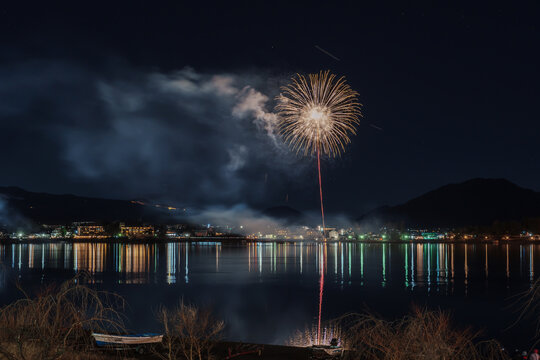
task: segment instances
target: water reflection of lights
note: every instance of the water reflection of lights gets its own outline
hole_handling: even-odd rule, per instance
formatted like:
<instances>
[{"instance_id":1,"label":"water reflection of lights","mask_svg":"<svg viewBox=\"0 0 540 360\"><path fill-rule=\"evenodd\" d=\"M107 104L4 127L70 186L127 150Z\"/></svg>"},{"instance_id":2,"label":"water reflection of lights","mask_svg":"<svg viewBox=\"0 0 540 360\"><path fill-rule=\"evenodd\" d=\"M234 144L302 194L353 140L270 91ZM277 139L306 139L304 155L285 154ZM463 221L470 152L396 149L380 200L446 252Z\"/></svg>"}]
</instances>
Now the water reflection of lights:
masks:
<instances>
[{"instance_id":1,"label":"water reflection of lights","mask_svg":"<svg viewBox=\"0 0 540 360\"><path fill-rule=\"evenodd\" d=\"M300 274L302 274L303 270L303 243L300 243Z\"/></svg>"},{"instance_id":2,"label":"water reflection of lights","mask_svg":"<svg viewBox=\"0 0 540 360\"><path fill-rule=\"evenodd\" d=\"M188 283L189 281L189 252L188 243L184 243L185 250L184 248L185 254L185 282Z\"/></svg>"},{"instance_id":3,"label":"water reflection of lights","mask_svg":"<svg viewBox=\"0 0 540 360\"><path fill-rule=\"evenodd\" d=\"M176 274L181 274L181 262L184 261L183 269L184 275L184 282L189 284L189 255L191 244L189 243L168 243L166 249L166 282L169 284L173 284L177 282ZM220 245L212 243L202 245L207 247L212 246L216 252L216 271L218 271L219 263Z\"/></svg>"},{"instance_id":4,"label":"water reflection of lights","mask_svg":"<svg viewBox=\"0 0 540 360\"><path fill-rule=\"evenodd\" d=\"M426 246L424 246L424 252L428 253L427 254L427 279L426 277L427 282L428 292L431 291L431 276L432 278L431 271L431 267L432 269L431 262L431 244L426 244Z\"/></svg>"},{"instance_id":5,"label":"water reflection of lights","mask_svg":"<svg viewBox=\"0 0 540 360\"><path fill-rule=\"evenodd\" d=\"M129 244L88 242L84 243L24 243L0 245L0 262L24 275L25 271L46 271L50 269L60 269L68 272L87 271L98 281L115 281L128 284L136 283L163 282L173 284L177 282L190 283L194 281L201 266L212 273L231 273L239 271L235 264L245 264L244 269L261 282L268 275L278 276L296 274L317 284L317 296L320 297L321 274L332 274L324 279L325 286L337 285L341 287L356 286L402 287L408 289L423 288L427 291L441 291L452 294L457 290L465 294L472 280L505 278L507 287L511 278L521 278L528 282L534 281L538 274L535 270L535 257L540 255L539 244L501 245L453 243L428 244L424 243L381 244L346 242L342 243L262 242L249 243L243 247L234 246L223 248L219 242L202 243Z\"/></svg>"},{"instance_id":6,"label":"water reflection of lights","mask_svg":"<svg viewBox=\"0 0 540 360\"><path fill-rule=\"evenodd\" d=\"M404 250L405 257L404 266L405 282L405 286L408 287L409 285L409 275L408 270L409 266L408 255L409 254L408 250L409 244L405 244L405 252Z\"/></svg>"},{"instance_id":7,"label":"water reflection of lights","mask_svg":"<svg viewBox=\"0 0 540 360\"><path fill-rule=\"evenodd\" d=\"M340 263L341 265L341 278L340 283L343 287L344 277L344 244L339 243L341 259Z\"/></svg>"},{"instance_id":8,"label":"water reflection of lights","mask_svg":"<svg viewBox=\"0 0 540 360\"><path fill-rule=\"evenodd\" d=\"M318 263L320 275L319 286L318 318L317 335L317 344L321 344L321 332L322 312L322 308L324 285L324 277L326 269L327 244L326 242L325 242L321 244L318 244L319 252L319 259Z\"/></svg>"},{"instance_id":9,"label":"water reflection of lights","mask_svg":"<svg viewBox=\"0 0 540 360\"><path fill-rule=\"evenodd\" d=\"M417 284L423 282L424 276L424 244L418 244L416 247L416 257L417 261L416 266L416 274L412 275L415 276L417 280Z\"/></svg>"},{"instance_id":10,"label":"water reflection of lights","mask_svg":"<svg viewBox=\"0 0 540 360\"><path fill-rule=\"evenodd\" d=\"M455 272L454 271L454 244L449 245L451 246L451 278L453 282Z\"/></svg>"},{"instance_id":11,"label":"water reflection of lights","mask_svg":"<svg viewBox=\"0 0 540 360\"><path fill-rule=\"evenodd\" d=\"M387 244L383 244L382 247L382 287L385 287L386 285L386 248Z\"/></svg>"},{"instance_id":12,"label":"water reflection of lights","mask_svg":"<svg viewBox=\"0 0 540 360\"><path fill-rule=\"evenodd\" d=\"M351 257L351 243L349 243L347 244L348 254L348 267L349 285L351 282L352 269L351 262L352 264Z\"/></svg>"},{"instance_id":13,"label":"water reflection of lights","mask_svg":"<svg viewBox=\"0 0 540 360\"><path fill-rule=\"evenodd\" d=\"M219 244L216 243L215 246L215 254L216 268L216 272L219 272L219 256L220 248Z\"/></svg>"},{"instance_id":14,"label":"water reflection of lights","mask_svg":"<svg viewBox=\"0 0 540 360\"><path fill-rule=\"evenodd\" d=\"M464 273L465 279L464 278L465 291L466 296L468 293L468 274L469 276L468 269L469 271L468 264L468 244L465 244L464 247Z\"/></svg>"},{"instance_id":15,"label":"water reflection of lights","mask_svg":"<svg viewBox=\"0 0 540 360\"><path fill-rule=\"evenodd\" d=\"M413 288L414 290L415 284L415 275L414 277L415 271L415 265L414 248L411 244L411 256L410 269L407 270L410 270L410 276L411 282L410 280L411 288Z\"/></svg>"},{"instance_id":16,"label":"water reflection of lights","mask_svg":"<svg viewBox=\"0 0 540 360\"><path fill-rule=\"evenodd\" d=\"M169 243L168 245L167 243L167 248L166 266L167 268L166 281L169 285L176 282L176 276L175 278L176 270L176 254L177 254L174 250L176 244L174 243Z\"/></svg>"},{"instance_id":17,"label":"water reflection of lights","mask_svg":"<svg viewBox=\"0 0 540 360\"><path fill-rule=\"evenodd\" d=\"M361 281L362 281L361 285L363 285L364 277L364 243L360 244L360 259L361 277Z\"/></svg>"},{"instance_id":18,"label":"water reflection of lights","mask_svg":"<svg viewBox=\"0 0 540 360\"><path fill-rule=\"evenodd\" d=\"M534 247L531 243L531 245L529 245L529 276L531 284L531 286L534 281Z\"/></svg>"}]
</instances>

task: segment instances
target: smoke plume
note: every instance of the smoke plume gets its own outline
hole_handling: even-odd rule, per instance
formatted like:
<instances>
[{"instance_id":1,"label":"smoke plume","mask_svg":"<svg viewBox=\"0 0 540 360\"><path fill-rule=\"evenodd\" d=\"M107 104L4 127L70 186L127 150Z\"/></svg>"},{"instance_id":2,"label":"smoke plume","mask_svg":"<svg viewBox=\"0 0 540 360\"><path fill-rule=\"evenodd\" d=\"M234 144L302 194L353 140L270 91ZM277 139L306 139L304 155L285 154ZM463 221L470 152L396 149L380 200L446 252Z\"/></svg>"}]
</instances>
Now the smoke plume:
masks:
<instances>
[{"instance_id":1,"label":"smoke plume","mask_svg":"<svg viewBox=\"0 0 540 360\"><path fill-rule=\"evenodd\" d=\"M13 166L19 179L32 175L24 169L42 170L43 184L49 184L39 191L63 192L70 191L78 194L117 198L145 197L187 206L234 206L240 203L258 207L279 202L288 193L285 189L304 168L302 162L289 152L276 135L277 118L272 109L278 87L265 76L252 73L218 73L198 72L190 68L164 72L125 66L104 71L93 71L75 64L45 60L40 60L0 67L0 117L0 131L7 133L17 133L18 138L32 138L32 149L36 155L29 158L25 167ZM13 151L24 151L26 143L7 140Z\"/></svg>"}]
</instances>

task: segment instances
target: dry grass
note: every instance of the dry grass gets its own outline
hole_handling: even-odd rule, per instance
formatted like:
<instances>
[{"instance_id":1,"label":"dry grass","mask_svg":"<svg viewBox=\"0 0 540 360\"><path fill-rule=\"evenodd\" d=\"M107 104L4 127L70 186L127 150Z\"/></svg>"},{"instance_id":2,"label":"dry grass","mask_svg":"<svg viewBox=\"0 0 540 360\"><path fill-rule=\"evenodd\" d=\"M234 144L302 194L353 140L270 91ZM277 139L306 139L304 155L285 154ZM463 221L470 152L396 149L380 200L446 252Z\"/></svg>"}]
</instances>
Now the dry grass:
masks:
<instances>
[{"instance_id":1,"label":"dry grass","mask_svg":"<svg viewBox=\"0 0 540 360\"><path fill-rule=\"evenodd\" d=\"M119 296L94 290L81 284L81 280L87 275L81 274L57 287L51 286L32 298L28 296L0 309L0 360L51 360L72 358L72 354L84 354L90 347L92 339L89 335L91 331L119 331L123 329L122 319L117 309L123 307L124 301Z\"/></svg>"},{"instance_id":2,"label":"dry grass","mask_svg":"<svg viewBox=\"0 0 540 360\"><path fill-rule=\"evenodd\" d=\"M122 351L83 351L79 350L66 350L59 359L66 360L121 360L132 360L141 359L138 357L133 353ZM32 351L27 352L28 357L25 357L30 360L39 359L40 354L39 349L35 349Z\"/></svg>"},{"instance_id":3,"label":"dry grass","mask_svg":"<svg viewBox=\"0 0 540 360\"><path fill-rule=\"evenodd\" d=\"M355 359L378 360L418 360L422 359L437 360L488 360L506 359L499 344L494 341L477 342L478 334L467 329L459 330L452 327L449 314L439 311L430 311L419 309L415 309L412 314L395 321L387 321L371 314L350 314L336 320L343 330L341 339L345 348L351 350L351 356Z\"/></svg>"},{"instance_id":4,"label":"dry grass","mask_svg":"<svg viewBox=\"0 0 540 360\"><path fill-rule=\"evenodd\" d=\"M167 360L182 359L194 360L213 359L212 350L216 343L220 338L224 328L224 323L214 318L209 310L205 309L200 309L193 305L189 305L181 301L178 306L172 309L168 309L163 307L158 311L158 319L163 326L164 336L163 344L164 350L156 351L155 355L161 359Z\"/></svg>"},{"instance_id":5,"label":"dry grass","mask_svg":"<svg viewBox=\"0 0 540 360\"><path fill-rule=\"evenodd\" d=\"M535 342L532 344L531 349L537 346L540 342L540 278L534 281L534 282L528 290L513 296L513 301L509 306L509 308L513 308L517 314L515 321L509 325L509 328L517 325L522 321L526 319L529 321L536 323L536 327Z\"/></svg>"},{"instance_id":6,"label":"dry grass","mask_svg":"<svg viewBox=\"0 0 540 360\"><path fill-rule=\"evenodd\" d=\"M514 297L515 300L511 307L514 307L518 309L518 315L515 321L512 326L517 324L517 323L525 318L533 317L533 318L537 319L537 337L540 337L540 278L535 281L527 291L521 293Z\"/></svg>"}]
</instances>

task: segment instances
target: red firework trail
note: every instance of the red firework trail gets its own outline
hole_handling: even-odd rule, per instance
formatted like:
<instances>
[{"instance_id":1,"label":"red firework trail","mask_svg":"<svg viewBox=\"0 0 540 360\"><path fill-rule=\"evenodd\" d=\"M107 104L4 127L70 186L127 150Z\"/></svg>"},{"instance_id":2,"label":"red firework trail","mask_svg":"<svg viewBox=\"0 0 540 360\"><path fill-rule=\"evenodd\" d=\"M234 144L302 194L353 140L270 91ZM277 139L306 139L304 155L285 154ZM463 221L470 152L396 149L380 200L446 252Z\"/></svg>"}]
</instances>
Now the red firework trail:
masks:
<instances>
[{"instance_id":1,"label":"red firework trail","mask_svg":"<svg viewBox=\"0 0 540 360\"><path fill-rule=\"evenodd\" d=\"M325 251L327 249L323 248L320 252L320 278L319 299L318 319L317 338L317 344L320 344L321 329L322 307L322 306L324 283Z\"/></svg>"},{"instance_id":2,"label":"red firework trail","mask_svg":"<svg viewBox=\"0 0 540 360\"><path fill-rule=\"evenodd\" d=\"M320 277L319 300L318 318L317 337L317 344L320 344L321 326L322 310L322 306L324 283L324 265L325 255L323 250L320 254ZM320 157L319 146L317 143L317 154L318 174L320 198L321 209L322 223L322 232L324 241L326 241L325 235L324 233L325 229L324 212L323 200L322 187L321 174Z\"/></svg>"}]
</instances>

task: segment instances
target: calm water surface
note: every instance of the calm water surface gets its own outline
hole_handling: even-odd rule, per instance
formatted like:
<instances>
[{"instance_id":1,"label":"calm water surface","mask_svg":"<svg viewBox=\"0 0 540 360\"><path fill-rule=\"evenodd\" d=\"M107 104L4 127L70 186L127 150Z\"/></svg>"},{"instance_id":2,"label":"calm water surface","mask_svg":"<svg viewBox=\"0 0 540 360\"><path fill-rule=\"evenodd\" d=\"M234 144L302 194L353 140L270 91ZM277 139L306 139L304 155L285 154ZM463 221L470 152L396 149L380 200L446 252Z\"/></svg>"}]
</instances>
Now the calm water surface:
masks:
<instances>
[{"instance_id":1,"label":"calm water surface","mask_svg":"<svg viewBox=\"0 0 540 360\"><path fill-rule=\"evenodd\" d=\"M321 279L323 279L322 306L322 319L330 319L347 312L369 309L390 319L405 314L415 305L451 310L458 325L472 325L512 346L526 346L530 344L535 327L533 320L526 320L506 330L517 314L511 297L530 288L540 270L540 245L435 244L293 243L257 243L234 245L211 242L188 243L177 242L164 244L91 243L65 243L0 245L0 303L5 304L21 296L15 286L17 280L27 289L37 289L49 283L68 279L79 271L88 271L93 275L92 286L120 293L129 303L130 326L135 330L156 330L155 312L160 304L173 305L181 299L212 308L216 315L226 320L228 339L268 343L282 343L297 329L302 329L316 321L319 309Z\"/></svg>"}]
</instances>

